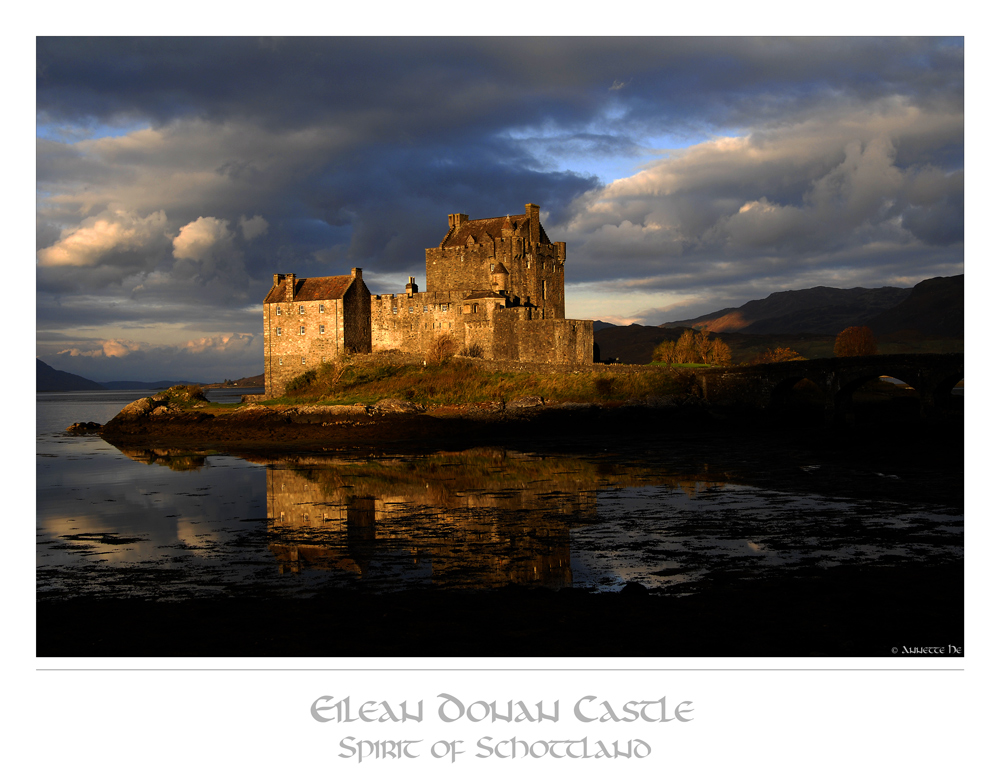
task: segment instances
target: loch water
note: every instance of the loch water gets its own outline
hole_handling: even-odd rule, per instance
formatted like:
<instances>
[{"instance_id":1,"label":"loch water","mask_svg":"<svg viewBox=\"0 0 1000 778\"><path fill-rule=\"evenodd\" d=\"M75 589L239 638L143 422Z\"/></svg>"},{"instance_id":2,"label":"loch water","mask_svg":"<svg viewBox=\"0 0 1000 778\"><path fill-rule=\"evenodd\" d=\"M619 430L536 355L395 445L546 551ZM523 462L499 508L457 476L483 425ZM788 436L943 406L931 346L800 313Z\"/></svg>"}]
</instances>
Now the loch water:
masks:
<instances>
[{"instance_id":1,"label":"loch water","mask_svg":"<svg viewBox=\"0 0 1000 778\"><path fill-rule=\"evenodd\" d=\"M521 585L614 591L633 581L656 593L685 596L714 574L731 572L749 578L804 568L957 559L963 555L963 517L956 507L910 501L862 498L807 488L781 489L737 478L712 461L677 463L653 452L588 450L533 451L485 446L417 454L336 452L244 459L233 456L163 450L120 450L93 435L67 435L64 428L77 421L107 422L125 404L149 392L38 393L36 401L37 512L36 583L39 597L71 598L80 595L161 599L251 595L302 596L339 587L380 591ZM210 400L236 402L242 392L210 390ZM804 480L816 465L800 463ZM900 478L890 473L870 473L871 478Z\"/></svg>"}]
</instances>

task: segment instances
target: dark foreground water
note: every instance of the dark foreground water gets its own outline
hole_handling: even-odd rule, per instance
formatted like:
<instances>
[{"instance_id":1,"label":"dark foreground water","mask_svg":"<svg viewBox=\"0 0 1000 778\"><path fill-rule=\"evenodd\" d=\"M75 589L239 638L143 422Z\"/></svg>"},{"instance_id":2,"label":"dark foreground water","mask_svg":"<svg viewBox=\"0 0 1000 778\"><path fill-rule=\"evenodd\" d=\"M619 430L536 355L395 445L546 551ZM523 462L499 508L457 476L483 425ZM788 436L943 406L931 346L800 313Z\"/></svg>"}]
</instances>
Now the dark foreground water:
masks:
<instances>
[{"instance_id":1,"label":"dark foreground water","mask_svg":"<svg viewBox=\"0 0 1000 778\"><path fill-rule=\"evenodd\" d=\"M37 586L40 597L106 596L175 599L221 595L304 595L333 588L374 591L491 588L513 584L617 590L634 581L657 593L693 594L710 575L733 572L744 578L838 566L950 561L962 558L963 518L958 508L908 500L865 499L803 488L770 488L730 474L722 463L677 460L650 452L577 451L545 454L490 447L416 455L318 455L257 461L163 450L121 451L93 436L67 436L61 431L76 420L104 422L143 392L96 392L37 395ZM859 472L853 477L875 479L911 478L887 472ZM806 480L817 466L802 460L797 471Z\"/></svg>"}]
</instances>

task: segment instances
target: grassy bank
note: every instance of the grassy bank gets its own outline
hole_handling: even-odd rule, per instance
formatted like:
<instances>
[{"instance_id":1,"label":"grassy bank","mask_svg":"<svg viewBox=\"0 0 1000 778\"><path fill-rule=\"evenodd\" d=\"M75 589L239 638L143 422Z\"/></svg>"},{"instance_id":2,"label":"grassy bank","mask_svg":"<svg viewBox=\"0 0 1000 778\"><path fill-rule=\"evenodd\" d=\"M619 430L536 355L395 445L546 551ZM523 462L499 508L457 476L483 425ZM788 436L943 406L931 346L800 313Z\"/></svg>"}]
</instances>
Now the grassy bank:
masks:
<instances>
[{"instance_id":1,"label":"grassy bank","mask_svg":"<svg viewBox=\"0 0 1000 778\"><path fill-rule=\"evenodd\" d=\"M384 398L398 398L431 406L500 401L507 402L522 396L541 396L548 402L598 402L621 401L683 393L683 381L669 371L609 376L590 373L540 374L521 372L496 372L474 362L457 359L434 365L381 364L359 359L343 365L331 363L303 374L290 383L285 396L274 401L278 404L309 402L334 404L373 403Z\"/></svg>"}]
</instances>

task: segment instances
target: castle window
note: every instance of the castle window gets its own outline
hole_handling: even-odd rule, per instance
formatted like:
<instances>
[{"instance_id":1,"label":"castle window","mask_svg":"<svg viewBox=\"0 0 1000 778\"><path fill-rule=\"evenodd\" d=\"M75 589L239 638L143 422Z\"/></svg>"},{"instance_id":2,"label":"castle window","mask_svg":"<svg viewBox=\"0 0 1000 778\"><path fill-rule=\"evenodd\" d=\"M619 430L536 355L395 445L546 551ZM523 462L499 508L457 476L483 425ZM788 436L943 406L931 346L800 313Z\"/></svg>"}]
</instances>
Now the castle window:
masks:
<instances>
[{"instance_id":1,"label":"castle window","mask_svg":"<svg viewBox=\"0 0 1000 778\"><path fill-rule=\"evenodd\" d=\"M411 306L409 306L409 313L412 314L413 312L413 307Z\"/></svg>"},{"instance_id":2,"label":"castle window","mask_svg":"<svg viewBox=\"0 0 1000 778\"><path fill-rule=\"evenodd\" d=\"M423 306L423 311L424 313L428 312L428 306L426 305Z\"/></svg>"},{"instance_id":3,"label":"castle window","mask_svg":"<svg viewBox=\"0 0 1000 778\"><path fill-rule=\"evenodd\" d=\"M547 281L543 280L542 291L542 298L543 300L547 299Z\"/></svg>"},{"instance_id":4,"label":"castle window","mask_svg":"<svg viewBox=\"0 0 1000 778\"><path fill-rule=\"evenodd\" d=\"M276 330L276 334L277 336L281 336L282 332L282 328L281 327L277 327Z\"/></svg>"},{"instance_id":5,"label":"castle window","mask_svg":"<svg viewBox=\"0 0 1000 778\"><path fill-rule=\"evenodd\" d=\"M494 263L490 263L490 271L493 272L495 271L495 265Z\"/></svg>"},{"instance_id":6,"label":"castle window","mask_svg":"<svg viewBox=\"0 0 1000 778\"><path fill-rule=\"evenodd\" d=\"M327 357L323 355L321 359L322 363L326 363Z\"/></svg>"},{"instance_id":7,"label":"castle window","mask_svg":"<svg viewBox=\"0 0 1000 778\"><path fill-rule=\"evenodd\" d=\"M320 325L319 330L321 335L324 334L325 334L325 325Z\"/></svg>"},{"instance_id":8,"label":"castle window","mask_svg":"<svg viewBox=\"0 0 1000 778\"><path fill-rule=\"evenodd\" d=\"M305 333L305 328L304 326L300 326L299 333L300 335L304 335Z\"/></svg>"},{"instance_id":9,"label":"castle window","mask_svg":"<svg viewBox=\"0 0 1000 778\"><path fill-rule=\"evenodd\" d=\"M279 357L279 365L283 365L283 358Z\"/></svg>"},{"instance_id":10,"label":"castle window","mask_svg":"<svg viewBox=\"0 0 1000 778\"><path fill-rule=\"evenodd\" d=\"M301 364L306 364L306 357L303 356L301 359Z\"/></svg>"},{"instance_id":11,"label":"castle window","mask_svg":"<svg viewBox=\"0 0 1000 778\"><path fill-rule=\"evenodd\" d=\"M280 306L278 306L276 310L276 315L282 315L282 310Z\"/></svg>"},{"instance_id":12,"label":"castle window","mask_svg":"<svg viewBox=\"0 0 1000 778\"><path fill-rule=\"evenodd\" d=\"M325 313L325 308L324 304L319 304L319 313Z\"/></svg>"},{"instance_id":13,"label":"castle window","mask_svg":"<svg viewBox=\"0 0 1000 778\"><path fill-rule=\"evenodd\" d=\"M392 309L392 312L395 316L397 313L397 307L394 306Z\"/></svg>"},{"instance_id":14,"label":"castle window","mask_svg":"<svg viewBox=\"0 0 1000 778\"><path fill-rule=\"evenodd\" d=\"M304 305L299 305L299 314L303 314L305 313L305 309Z\"/></svg>"},{"instance_id":15,"label":"castle window","mask_svg":"<svg viewBox=\"0 0 1000 778\"><path fill-rule=\"evenodd\" d=\"M472 313L477 313L478 311L478 304L473 304L472 307Z\"/></svg>"}]
</instances>

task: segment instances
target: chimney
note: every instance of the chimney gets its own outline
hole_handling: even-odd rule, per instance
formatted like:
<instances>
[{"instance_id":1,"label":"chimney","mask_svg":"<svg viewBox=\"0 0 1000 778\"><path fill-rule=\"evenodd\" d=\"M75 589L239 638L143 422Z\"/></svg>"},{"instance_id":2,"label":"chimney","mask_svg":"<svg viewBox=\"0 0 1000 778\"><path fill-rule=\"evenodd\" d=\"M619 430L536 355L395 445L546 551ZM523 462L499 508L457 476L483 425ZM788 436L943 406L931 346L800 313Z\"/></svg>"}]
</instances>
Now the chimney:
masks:
<instances>
[{"instance_id":1,"label":"chimney","mask_svg":"<svg viewBox=\"0 0 1000 778\"><path fill-rule=\"evenodd\" d=\"M362 276L362 268L352 268L351 273L352 278L360 279Z\"/></svg>"},{"instance_id":2,"label":"chimney","mask_svg":"<svg viewBox=\"0 0 1000 778\"><path fill-rule=\"evenodd\" d=\"M284 276L285 284L285 301L289 303L293 301L296 278L295 274L287 274Z\"/></svg>"},{"instance_id":3,"label":"chimney","mask_svg":"<svg viewBox=\"0 0 1000 778\"><path fill-rule=\"evenodd\" d=\"M280 281L283 277L283 275L279 274L273 274L273 277L272 288L277 286Z\"/></svg>"},{"instance_id":4,"label":"chimney","mask_svg":"<svg viewBox=\"0 0 1000 778\"><path fill-rule=\"evenodd\" d=\"M529 231L529 241L533 244L540 241L540 236L539 217L540 207L532 203L525 204L525 212L530 222Z\"/></svg>"},{"instance_id":5,"label":"chimney","mask_svg":"<svg viewBox=\"0 0 1000 778\"><path fill-rule=\"evenodd\" d=\"M468 214L462 214L458 213L456 214L450 214L448 218L449 222L449 229L457 229L464 223L469 220Z\"/></svg>"},{"instance_id":6,"label":"chimney","mask_svg":"<svg viewBox=\"0 0 1000 778\"><path fill-rule=\"evenodd\" d=\"M408 297L412 297L413 294L418 292L418 287L415 281L415 277L410 276L405 288L406 293Z\"/></svg>"}]
</instances>

